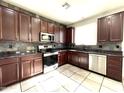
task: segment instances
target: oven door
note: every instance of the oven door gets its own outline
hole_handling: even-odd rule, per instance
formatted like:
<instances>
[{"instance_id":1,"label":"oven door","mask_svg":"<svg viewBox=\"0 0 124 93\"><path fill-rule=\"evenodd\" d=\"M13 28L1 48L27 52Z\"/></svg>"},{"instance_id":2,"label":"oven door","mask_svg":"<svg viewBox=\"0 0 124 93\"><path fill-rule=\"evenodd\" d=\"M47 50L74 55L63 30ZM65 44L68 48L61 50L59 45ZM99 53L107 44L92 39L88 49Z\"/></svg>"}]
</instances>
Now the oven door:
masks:
<instances>
[{"instance_id":1,"label":"oven door","mask_svg":"<svg viewBox=\"0 0 124 93\"><path fill-rule=\"evenodd\" d=\"M45 67L53 65L57 63L58 59L58 54L50 53L48 54L44 54L44 65Z\"/></svg>"}]
</instances>

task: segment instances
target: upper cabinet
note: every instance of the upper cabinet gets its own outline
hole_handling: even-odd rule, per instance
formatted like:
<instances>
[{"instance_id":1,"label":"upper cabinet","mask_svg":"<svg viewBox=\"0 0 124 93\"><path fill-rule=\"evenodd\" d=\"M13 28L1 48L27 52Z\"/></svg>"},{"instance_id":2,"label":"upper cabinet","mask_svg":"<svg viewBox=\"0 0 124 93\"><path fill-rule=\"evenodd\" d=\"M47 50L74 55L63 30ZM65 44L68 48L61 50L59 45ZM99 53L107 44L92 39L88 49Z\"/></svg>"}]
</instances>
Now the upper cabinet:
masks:
<instances>
[{"instance_id":1,"label":"upper cabinet","mask_svg":"<svg viewBox=\"0 0 124 93\"><path fill-rule=\"evenodd\" d=\"M98 20L98 26L97 41L100 42L121 42L123 37L123 32L122 28L123 30L122 24L123 26L123 18L121 17L123 17L122 13L117 13L106 17L100 18Z\"/></svg>"},{"instance_id":2,"label":"upper cabinet","mask_svg":"<svg viewBox=\"0 0 124 93\"><path fill-rule=\"evenodd\" d=\"M98 19L98 29L97 36L98 42L104 42L108 41L108 32L109 32L107 28L107 18L103 17L103 18Z\"/></svg>"},{"instance_id":3,"label":"upper cabinet","mask_svg":"<svg viewBox=\"0 0 124 93\"><path fill-rule=\"evenodd\" d=\"M70 28L66 28L66 41L67 45L69 43L74 43L74 39L75 29L72 27L68 27Z\"/></svg>"},{"instance_id":4,"label":"upper cabinet","mask_svg":"<svg viewBox=\"0 0 124 93\"><path fill-rule=\"evenodd\" d=\"M48 33L50 34L54 34L54 24L52 23L48 23Z\"/></svg>"},{"instance_id":5,"label":"upper cabinet","mask_svg":"<svg viewBox=\"0 0 124 93\"><path fill-rule=\"evenodd\" d=\"M56 43L60 43L60 29L59 25L55 24L54 31L54 36L55 34L54 40Z\"/></svg>"},{"instance_id":6,"label":"upper cabinet","mask_svg":"<svg viewBox=\"0 0 124 93\"><path fill-rule=\"evenodd\" d=\"M123 35L123 17L122 19L123 15L122 13L116 13L118 14L114 14L109 18L111 19L110 24L110 41L122 41L123 37L122 39Z\"/></svg>"},{"instance_id":7,"label":"upper cabinet","mask_svg":"<svg viewBox=\"0 0 124 93\"><path fill-rule=\"evenodd\" d=\"M65 43L66 41L66 28L64 26L60 26L60 43Z\"/></svg>"},{"instance_id":8,"label":"upper cabinet","mask_svg":"<svg viewBox=\"0 0 124 93\"><path fill-rule=\"evenodd\" d=\"M41 29L40 24L41 26L40 21L40 19L32 17L31 20L31 41L34 42L39 42L39 34L41 30L40 27Z\"/></svg>"},{"instance_id":9,"label":"upper cabinet","mask_svg":"<svg viewBox=\"0 0 124 93\"><path fill-rule=\"evenodd\" d=\"M17 40L18 36L17 38L17 33L18 21L17 23L18 19L17 21L18 17L18 13L15 11L11 9L3 7L0 7L0 28L1 34L0 35L0 39L5 40Z\"/></svg>"},{"instance_id":10,"label":"upper cabinet","mask_svg":"<svg viewBox=\"0 0 124 93\"><path fill-rule=\"evenodd\" d=\"M46 33L48 32L48 25L47 21L41 20L41 32Z\"/></svg>"},{"instance_id":11,"label":"upper cabinet","mask_svg":"<svg viewBox=\"0 0 124 93\"><path fill-rule=\"evenodd\" d=\"M29 33L30 35L30 16L22 13L19 13L19 30L20 34L19 32L20 36L20 41L29 42L30 40Z\"/></svg>"}]
</instances>

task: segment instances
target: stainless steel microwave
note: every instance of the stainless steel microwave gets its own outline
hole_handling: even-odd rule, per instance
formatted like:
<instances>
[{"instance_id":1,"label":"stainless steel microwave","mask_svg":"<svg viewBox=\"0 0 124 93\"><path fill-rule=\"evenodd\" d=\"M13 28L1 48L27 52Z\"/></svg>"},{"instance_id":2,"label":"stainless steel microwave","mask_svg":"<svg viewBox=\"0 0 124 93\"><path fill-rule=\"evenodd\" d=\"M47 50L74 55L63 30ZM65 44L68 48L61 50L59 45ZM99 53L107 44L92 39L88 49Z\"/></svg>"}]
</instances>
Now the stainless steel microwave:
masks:
<instances>
[{"instance_id":1,"label":"stainless steel microwave","mask_svg":"<svg viewBox=\"0 0 124 93\"><path fill-rule=\"evenodd\" d=\"M40 35L40 41L43 42L54 42L54 34L44 33L41 32Z\"/></svg>"}]
</instances>

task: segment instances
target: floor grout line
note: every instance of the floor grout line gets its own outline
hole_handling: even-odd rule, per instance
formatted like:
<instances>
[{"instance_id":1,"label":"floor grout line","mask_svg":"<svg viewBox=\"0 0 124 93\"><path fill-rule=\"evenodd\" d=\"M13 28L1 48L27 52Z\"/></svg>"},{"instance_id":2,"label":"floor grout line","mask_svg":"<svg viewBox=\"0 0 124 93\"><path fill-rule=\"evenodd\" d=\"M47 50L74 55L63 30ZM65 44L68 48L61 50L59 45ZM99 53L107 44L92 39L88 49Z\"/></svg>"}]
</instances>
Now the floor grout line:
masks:
<instances>
[{"instance_id":1,"label":"floor grout line","mask_svg":"<svg viewBox=\"0 0 124 93\"><path fill-rule=\"evenodd\" d=\"M99 91L99 93L102 87L103 83L105 77L103 77L103 79L100 85Z\"/></svg>"}]
</instances>

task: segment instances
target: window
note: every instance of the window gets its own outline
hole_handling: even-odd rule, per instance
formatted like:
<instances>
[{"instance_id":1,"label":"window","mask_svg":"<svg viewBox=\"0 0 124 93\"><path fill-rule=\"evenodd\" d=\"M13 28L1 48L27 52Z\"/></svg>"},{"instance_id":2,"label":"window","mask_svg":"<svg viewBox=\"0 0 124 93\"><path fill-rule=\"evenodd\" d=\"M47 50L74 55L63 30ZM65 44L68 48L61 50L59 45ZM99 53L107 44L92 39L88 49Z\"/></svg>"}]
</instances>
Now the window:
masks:
<instances>
[{"instance_id":1,"label":"window","mask_svg":"<svg viewBox=\"0 0 124 93\"><path fill-rule=\"evenodd\" d=\"M75 27L75 44L78 45L96 45L97 41L97 22L94 22L80 26Z\"/></svg>"}]
</instances>

